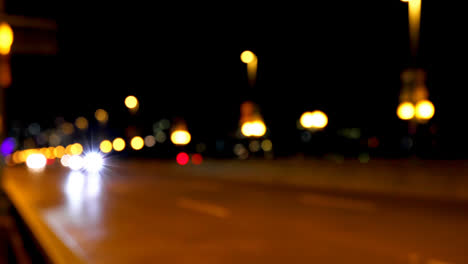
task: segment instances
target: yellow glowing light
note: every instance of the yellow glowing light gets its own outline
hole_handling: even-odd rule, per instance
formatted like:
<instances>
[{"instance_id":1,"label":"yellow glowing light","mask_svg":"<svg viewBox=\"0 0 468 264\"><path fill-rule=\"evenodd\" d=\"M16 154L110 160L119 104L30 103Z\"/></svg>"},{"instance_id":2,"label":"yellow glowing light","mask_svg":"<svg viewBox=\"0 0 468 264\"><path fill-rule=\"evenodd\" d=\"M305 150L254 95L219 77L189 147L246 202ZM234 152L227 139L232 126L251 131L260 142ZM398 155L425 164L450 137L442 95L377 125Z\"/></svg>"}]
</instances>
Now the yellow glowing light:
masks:
<instances>
[{"instance_id":1,"label":"yellow glowing light","mask_svg":"<svg viewBox=\"0 0 468 264\"><path fill-rule=\"evenodd\" d=\"M171 141L176 145L187 145L191 140L191 136L189 132L185 130L177 130L171 133Z\"/></svg>"},{"instance_id":2,"label":"yellow glowing light","mask_svg":"<svg viewBox=\"0 0 468 264\"><path fill-rule=\"evenodd\" d=\"M14 40L14 36L13 31L10 26L10 25L4 22L3 22L1 23L0 24L0 54L5 55L9 54Z\"/></svg>"},{"instance_id":3,"label":"yellow glowing light","mask_svg":"<svg viewBox=\"0 0 468 264\"><path fill-rule=\"evenodd\" d=\"M62 158L63 156L64 154L65 156L65 148L62 146L57 146L54 150L54 155L58 158Z\"/></svg>"},{"instance_id":4,"label":"yellow glowing light","mask_svg":"<svg viewBox=\"0 0 468 264\"><path fill-rule=\"evenodd\" d=\"M430 101L426 100L422 100L416 104L415 110L415 114L418 119L422 119L427 120L431 119L434 116L435 110L434 106Z\"/></svg>"},{"instance_id":5,"label":"yellow glowing light","mask_svg":"<svg viewBox=\"0 0 468 264\"><path fill-rule=\"evenodd\" d=\"M114 139L112 144L115 151L122 151L125 147L125 141L121 138L118 138Z\"/></svg>"},{"instance_id":6,"label":"yellow glowing light","mask_svg":"<svg viewBox=\"0 0 468 264\"><path fill-rule=\"evenodd\" d=\"M78 117L75 121L75 123L76 127L82 130L84 130L88 128L88 120L86 118L82 117Z\"/></svg>"},{"instance_id":7,"label":"yellow glowing light","mask_svg":"<svg viewBox=\"0 0 468 264\"><path fill-rule=\"evenodd\" d=\"M321 129L327 126L328 122L328 118L326 114L324 112L317 110L316 110L312 112L306 112L301 115L300 120L300 124L305 128L310 128Z\"/></svg>"},{"instance_id":8,"label":"yellow glowing light","mask_svg":"<svg viewBox=\"0 0 468 264\"><path fill-rule=\"evenodd\" d=\"M131 147L135 150L139 150L143 148L144 144L144 142L143 138L139 137L140 136L136 136L132 138L130 142Z\"/></svg>"},{"instance_id":9,"label":"yellow glowing light","mask_svg":"<svg viewBox=\"0 0 468 264\"><path fill-rule=\"evenodd\" d=\"M397 115L400 119L405 120L409 120L413 118L415 114L415 109L412 103L408 102L403 102L402 104L401 102L397 109Z\"/></svg>"},{"instance_id":10,"label":"yellow glowing light","mask_svg":"<svg viewBox=\"0 0 468 264\"><path fill-rule=\"evenodd\" d=\"M132 109L136 108L138 105L138 101L136 97L131 95L129 96L127 96L125 100L125 104L127 108Z\"/></svg>"},{"instance_id":11,"label":"yellow glowing light","mask_svg":"<svg viewBox=\"0 0 468 264\"><path fill-rule=\"evenodd\" d=\"M408 2L410 1L408 0L401 0L401 2L409 3Z\"/></svg>"},{"instance_id":12,"label":"yellow glowing light","mask_svg":"<svg viewBox=\"0 0 468 264\"><path fill-rule=\"evenodd\" d=\"M247 50L243 52L242 52L240 57L242 62L248 64L256 60L256 57L254 53L248 50Z\"/></svg>"},{"instance_id":13,"label":"yellow glowing light","mask_svg":"<svg viewBox=\"0 0 468 264\"><path fill-rule=\"evenodd\" d=\"M79 155L83 152L83 148L81 144L80 143L76 143L72 145L71 144L71 148L70 151L71 155Z\"/></svg>"},{"instance_id":14,"label":"yellow glowing light","mask_svg":"<svg viewBox=\"0 0 468 264\"><path fill-rule=\"evenodd\" d=\"M107 111L106 111L103 109L97 109L95 113L95 117L97 121L98 120L101 123L106 123L108 120L108 115Z\"/></svg>"},{"instance_id":15,"label":"yellow glowing light","mask_svg":"<svg viewBox=\"0 0 468 264\"><path fill-rule=\"evenodd\" d=\"M101 152L106 153L110 153L108 152L112 151L112 145L111 141L107 140L103 140L100 144L100 148Z\"/></svg>"},{"instance_id":16,"label":"yellow glowing light","mask_svg":"<svg viewBox=\"0 0 468 264\"><path fill-rule=\"evenodd\" d=\"M242 125L241 130L242 134L247 137L262 137L266 132L266 127L263 121L257 120L256 121L248 122L246 122Z\"/></svg>"}]
</instances>

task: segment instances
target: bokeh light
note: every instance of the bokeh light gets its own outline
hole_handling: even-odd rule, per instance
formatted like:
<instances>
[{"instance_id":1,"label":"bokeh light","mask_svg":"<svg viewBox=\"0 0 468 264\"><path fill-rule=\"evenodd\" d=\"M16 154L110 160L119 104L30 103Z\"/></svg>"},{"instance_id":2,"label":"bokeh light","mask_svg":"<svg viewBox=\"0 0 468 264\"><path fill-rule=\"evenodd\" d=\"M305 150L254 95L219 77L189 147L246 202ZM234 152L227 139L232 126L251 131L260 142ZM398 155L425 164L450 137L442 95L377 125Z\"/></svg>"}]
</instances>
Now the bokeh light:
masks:
<instances>
[{"instance_id":1,"label":"bokeh light","mask_svg":"<svg viewBox=\"0 0 468 264\"><path fill-rule=\"evenodd\" d=\"M144 139L145 146L148 147L152 147L156 144L156 140L154 136L151 135L147 135Z\"/></svg>"},{"instance_id":2,"label":"bokeh light","mask_svg":"<svg viewBox=\"0 0 468 264\"><path fill-rule=\"evenodd\" d=\"M135 150L139 150L143 148L144 144L144 140L140 136L136 136L132 138L130 143L131 147Z\"/></svg>"},{"instance_id":3,"label":"bokeh light","mask_svg":"<svg viewBox=\"0 0 468 264\"><path fill-rule=\"evenodd\" d=\"M88 120L84 117L79 117L75 120L75 124L78 129L82 130L86 130L88 127Z\"/></svg>"},{"instance_id":4,"label":"bokeh light","mask_svg":"<svg viewBox=\"0 0 468 264\"><path fill-rule=\"evenodd\" d=\"M75 130L73 124L68 122L66 122L62 124L61 127L62 132L66 135L71 135L74 131Z\"/></svg>"},{"instance_id":5,"label":"bokeh light","mask_svg":"<svg viewBox=\"0 0 468 264\"><path fill-rule=\"evenodd\" d=\"M327 126L328 122L328 118L326 114L324 112L317 110L315 110L315 111L303 113L300 118L300 123L303 128L308 128L321 129Z\"/></svg>"},{"instance_id":6,"label":"bokeh light","mask_svg":"<svg viewBox=\"0 0 468 264\"><path fill-rule=\"evenodd\" d=\"M79 170L83 168L84 164L84 160L81 156L77 155L73 155L75 156L71 156L68 160L68 167L72 169L73 170Z\"/></svg>"},{"instance_id":7,"label":"bokeh light","mask_svg":"<svg viewBox=\"0 0 468 264\"><path fill-rule=\"evenodd\" d=\"M257 121L247 122L246 122L242 125L241 130L242 134L247 137L261 137L265 135L266 131L266 127L263 121L259 120L255 120Z\"/></svg>"},{"instance_id":8,"label":"bokeh light","mask_svg":"<svg viewBox=\"0 0 468 264\"><path fill-rule=\"evenodd\" d=\"M165 142L167 138L166 133L162 131L158 131L155 136L156 141L160 143L164 143Z\"/></svg>"},{"instance_id":9,"label":"bokeh light","mask_svg":"<svg viewBox=\"0 0 468 264\"><path fill-rule=\"evenodd\" d=\"M420 119L427 120L431 119L434 115L435 111L434 105L428 100L422 100L416 104L415 111L416 118Z\"/></svg>"},{"instance_id":10,"label":"bokeh light","mask_svg":"<svg viewBox=\"0 0 468 264\"><path fill-rule=\"evenodd\" d=\"M47 162L47 160L45 156L43 154L39 153L29 154L26 160L26 164L28 168L33 169L42 169L46 166Z\"/></svg>"},{"instance_id":11,"label":"bokeh light","mask_svg":"<svg viewBox=\"0 0 468 264\"><path fill-rule=\"evenodd\" d=\"M96 172L100 171L103 167L104 163L104 159L103 159L102 155L96 152L89 152L91 153L87 153L84 158L84 166L87 171L92 172Z\"/></svg>"},{"instance_id":12,"label":"bokeh light","mask_svg":"<svg viewBox=\"0 0 468 264\"><path fill-rule=\"evenodd\" d=\"M107 153L111 152L113 147L111 141L107 140L103 140L100 144L100 148L101 152L106 153Z\"/></svg>"},{"instance_id":13,"label":"bokeh light","mask_svg":"<svg viewBox=\"0 0 468 264\"><path fill-rule=\"evenodd\" d=\"M63 155L60 161L61 163L64 167L68 167L69 165L69 161L71 156L67 154Z\"/></svg>"},{"instance_id":14,"label":"bokeh light","mask_svg":"<svg viewBox=\"0 0 468 264\"><path fill-rule=\"evenodd\" d=\"M126 146L125 141L121 138L118 138L114 139L112 143L113 147L114 150L119 152L120 151L121 151L126 148L124 147Z\"/></svg>"},{"instance_id":15,"label":"bokeh light","mask_svg":"<svg viewBox=\"0 0 468 264\"><path fill-rule=\"evenodd\" d=\"M193 154L191 159L193 164L198 165L199 165L203 162L203 158L201 154L195 153L197 154Z\"/></svg>"},{"instance_id":16,"label":"bokeh light","mask_svg":"<svg viewBox=\"0 0 468 264\"><path fill-rule=\"evenodd\" d=\"M242 52L240 57L242 62L247 64L252 62L254 61L256 57L254 53L248 50L247 50L243 52Z\"/></svg>"},{"instance_id":17,"label":"bokeh light","mask_svg":"<svg viewBox=\"0 0 468 264\"><path fill-rule=\"evenodd\" d=\"M54 151L54 155L58 158L62 158L65 154L65 149L64 147L59 145L60 146L55 147Z\"/></svg>"},{"instance_id":18,"label":"bokeh light","mask_svg":"<svg viewBox=\"0 0 468 264\"><path fill-rule=\"evenodd\" d=\"M138 101L136 97L132 95L125 97L125 104L127 108L132 109L136 108L138 105Z\"/></svg>"},{"instance_id":19,"label":"bokeh light","mask_svg":"<svg viewBox=\"0 0 468 264\"><path fill-rule=\"evenodd\" d=\"M186 165L189 161L189 156L188 154L184 152L180 152L176 157L176 160L179 165Z\"/></svg>"},{"instance_id":20,"label":"bokeh light","mask_svg":"<svg viewBox=\"0 0 468 264\"><path fill-rule=\"evenodd\" d=\"M0 148L1 154L3 154L5 156L9 154L13 153L14 150L16 146L16 141L14 138L10 137L8 137L2 142Z\"/></svg>"},{"instance_id":21,"label":"bokeh light","mask_svg":"<svg viewBox=\"0 0 468 264\"><path fill-rule=\"evenodd\" d=\"M9 54L14 40L14 34L12 29L8 23L2 22L0 24L0 54L5 55Z\"/></svg>"},{"instance_id":22,"label":"bokeh light","mask_svg":"<svg viewBox=\"0 0 468 264\"><path fill-rule=\"evenodd\" d=\"M103 109L97 109L95 113L95 117L97 121L101 123L105 123L107 122L109 117L108 116L108 112Z\"/></svg>"},{"instance_id":23,"label":"bokeh light","mask_svg":"<svg viewBox=\"0 0 468 264\"><path fill-rule=\"evenodd\" d=\"M176 145L187 145L191 140L191 136L189 132L185 130L175 130L171 135L171 141Z\"/></svg>"},{"instance_id":24,"label":"bokeh light","mask_svg":"<svg viewBox=\"0 0 468 264\"><path fill-rule=\"evenodd\" d=\"M397 115L400 119L405 120L409 120L413 118L415 114L415 109L412 103L408 102L401 102L397 109Z\"/></svg>"},{"instance_id":25,"label":"bokeh light","mask_svg":"<svg viewBox=\"0 0 468 264\"><path fill-rule=\"evenodd\" d=\"M83 152L83 148L81 144L79 143L73 143L75 144L71 145L70 152L71 155L79 155Z\"/></svg>"},{"instance_id":26,"label":"bokeh light","mask_svg":"<svg viewBox=\"0 0 468 264\"><path fill-rule=\"evenodd\" d=\"M273 145L271 141L272 140L266 139L262 141L261 146L264 151L267 152L271 151L273 147Z\"/></svg>"}]
</instances>

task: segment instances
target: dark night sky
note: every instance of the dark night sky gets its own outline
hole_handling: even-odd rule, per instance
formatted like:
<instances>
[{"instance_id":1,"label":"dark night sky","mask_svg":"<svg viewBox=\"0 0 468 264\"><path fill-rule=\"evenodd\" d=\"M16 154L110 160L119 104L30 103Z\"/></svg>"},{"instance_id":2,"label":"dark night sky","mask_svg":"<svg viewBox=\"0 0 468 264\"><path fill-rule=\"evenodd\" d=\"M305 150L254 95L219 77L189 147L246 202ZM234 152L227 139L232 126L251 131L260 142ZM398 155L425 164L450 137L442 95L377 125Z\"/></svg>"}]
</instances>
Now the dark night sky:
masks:
<instances>
[{"instance_id":1,"label":"dark night sky","mask_svg":"<svg viewBox=\"0 0 468 264\"><path fill-rule=\"evenodd\" d=\"M210 7L196 6L191 7L163 6L151 7L147 4L129 2L125 6L85 3L65 8L25 8L33 3L22 1L11 9L20 13L56 17L59 25L58 35L60 51L57 57L26 56L14 55L12 59L15 82L9 93L10 120L52 122L55 116L60 115L71 121L81 115L91 118L95 108L109 109L111 117L120 116L113 124L119 126L128 123L150 127L153 122L163 117L171 118L180 116L185 118L194 136L202 138L222 138L236 129L239 113L239 104L247 98L258 103L274 139L284 139L296 135L295 122L304 110L322 109L330 116L329 131L349 127L361 127L366 134L387 138L390 145L404 133L406 127L395 115L400 87L400 71L409 66L421 66L427 69L430 98L436 106L436 114L432 122L438 129L437 136L441 152L463 153L466 146L464 114L468 112L459 106L465 96L462 64L458 62L463 46L458 30L464 27L454 23L435 2L423 1L420 56L413 61L408 54L407 5L396 0L376 3L353 2L345 4L325 1L309 6L280 5L256 6L247 5ZM254 51L259 58L258 83L253 89L247 85L245 66L239 60L240 53L247 48ZM141 101L140 115L131 119L123 107L123 100L127 94L135 94Z\"/></svg>"}]
</instances>

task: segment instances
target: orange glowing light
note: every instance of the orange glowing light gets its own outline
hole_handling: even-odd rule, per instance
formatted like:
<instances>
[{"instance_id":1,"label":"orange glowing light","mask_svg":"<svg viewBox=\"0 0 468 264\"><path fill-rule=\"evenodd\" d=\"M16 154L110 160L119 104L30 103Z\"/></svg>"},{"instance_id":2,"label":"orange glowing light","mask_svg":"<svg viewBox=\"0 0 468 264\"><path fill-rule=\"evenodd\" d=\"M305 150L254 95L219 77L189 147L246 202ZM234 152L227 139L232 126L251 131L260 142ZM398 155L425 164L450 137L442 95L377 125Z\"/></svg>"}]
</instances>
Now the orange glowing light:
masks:
<instances>
[{"instance_id":1,"label":"orange glowing light","mask_svg":"<svg viewBox=\"0 0 468 264\"><path fill-rule=\"evenodd\" d=\"M62 158L63 156L64 154L65 156L65 149L64 147L59 145L60 146L57 146L54 150L54 155L58 158Z\"/></svg>"},{"instance_id":2,"label":"orange glowing light","mask_svg":"<svg viewBox=\"0 0 468 264\"><path fill-rule=\"evenodd\" d=\"M245 122L246 123L242 124L241 131L244 136L249 137L261 137L265 135L266 131L266 127L263 121L259 120L255 120L257 121Z\"/></svg>"},{"instance_id":3,"label":"orange glowing light","mask_svg":"<svg viewBox=\"0 0 468 264\"><path fill-rule=\"evenodd\" d=\"M84 130L88 128L88 120L84 117L78 117L75 121L75 123L76 127L80 129L80 130Z\"/></svg>"},{"instance_id":4,"label":"orange glowing light","mask_svg":"<svg viewBox=\"0 0 468 264\"><path fill-rule=\"evenodd\" d=\"M415 114L415 109L412 103L408 102L404 102L400 104L397 109L397 115L400 119L405 120L409 120L413 118Z\"/></svg>"},{"instance_id":5,"label":"orange glowing light","mask_svg":"<svg viewBox=\"0 0 468 264\"><path fill-rule=\"evenodd\" d=\"M5 55L9 54L14 40L14 36L13 31L9 24L4 22L0 23L0 54Z\"/></svg>"},{"instance_id":6,"label":"orange glowing light","mask_svg":"<svg viewBox=\"0 0 468 264\"><path fill-rule=\"evenodd\" d=\"M106 123L108 120L108 115L107 111L106 111L103 109L97 109L95 113L95 117L97 121L98 120L101 123Z\"/></svg>"}]
</instances>

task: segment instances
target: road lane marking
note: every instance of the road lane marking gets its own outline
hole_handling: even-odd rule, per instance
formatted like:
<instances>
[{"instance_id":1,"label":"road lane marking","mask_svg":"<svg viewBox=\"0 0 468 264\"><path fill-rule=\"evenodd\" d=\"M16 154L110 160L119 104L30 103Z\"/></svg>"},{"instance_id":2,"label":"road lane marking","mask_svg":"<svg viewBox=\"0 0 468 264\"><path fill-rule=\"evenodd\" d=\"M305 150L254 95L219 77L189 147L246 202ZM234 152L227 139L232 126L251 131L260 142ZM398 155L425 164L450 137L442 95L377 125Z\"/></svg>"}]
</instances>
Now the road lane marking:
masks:
<instances>
[{"instance_id":1,"label":"road lane marking","mask_svg":"<svg viewBox=\"0 0 468 264\"><path fill-rule=\"evenodd\" d=\"M374 202L363 200L354 199L346 198L342 198L333 196L313 194L303 194L299 199L303 204L316 206L327 207L342 209L347 209L359 211L371 212L376 210L376 206Z\"/></svg>"},{"instance_id":2,"label":"road lane marking","mask_svg":"<svg viewBox=\"0 0 468 264\"><path fill-rule=\"evenodd\" d=\"M177 201L177 207L178 205L181 209L182 208L195 211L213 216L220 218L226 218L230 216L230 211L224 207L213 204L186 198L179 198Z\"/></svg>"}]
</instances>

